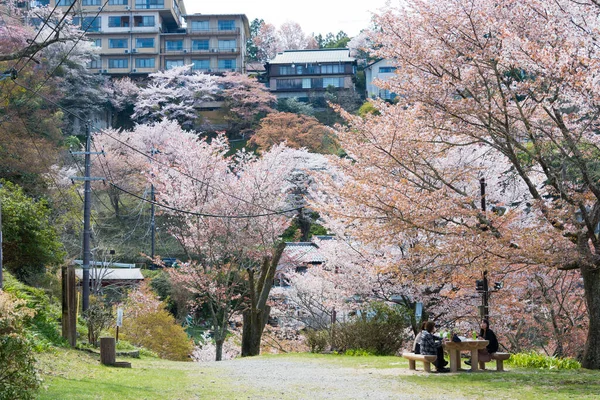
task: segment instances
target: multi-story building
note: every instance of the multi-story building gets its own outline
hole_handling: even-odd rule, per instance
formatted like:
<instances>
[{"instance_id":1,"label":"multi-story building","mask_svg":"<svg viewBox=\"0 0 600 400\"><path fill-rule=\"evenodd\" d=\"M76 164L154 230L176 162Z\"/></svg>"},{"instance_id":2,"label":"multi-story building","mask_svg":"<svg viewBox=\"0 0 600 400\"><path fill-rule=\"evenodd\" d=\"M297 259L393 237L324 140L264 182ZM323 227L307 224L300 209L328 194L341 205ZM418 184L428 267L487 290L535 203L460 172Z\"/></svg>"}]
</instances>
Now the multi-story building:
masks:
<instances>
[{"instance_id":1,"label":"multi-story building","mask_svg":"<svg viewBox=\"0 0 600 400\"><path fill-rule=\"evenodd\" d=\"M392 60L385 59L381 59L370 64L365 67L366 93L366 98L374 98L378 97L385 100L393 100L397 95L386 89L382 89L375 84L375 79L383 82L395 76L397 67Z\"/></svg>"},{"instance_id":2,"label":"multi-story building","mask_svg":"<svg viewBox=\"0 0 600 400\"><path fill-rule=\"evenodd\" d=\"M193 64L193 69L207 72L244 71L245 42L249 34L249 24L246 16L241 14L231 15L206 15L200 14L186 15L185 4L179 0L50 0L50 6L57 4L64 12L74 1L78 2L73 9L73 22L87 31L89 37L99 49L99 57L90 64L89 68L98 72L113 75L125 75L146 74L182 65Z\"/></svg>"},{"instance_id":3,"label":"multi-story building","mask_svg":"<svg viewBox=\"0 0 600 400\"><path fill-rule=\"evenodd\" d=\"M350 56L350 51L346 48L338 49L300 50L288 50L277 54L275 58L265 64L270 91L279 98L295 97L301 100L307 100L310 93L318 94L324 92L327 88L348 89L354 89L353 78L356 72L356 60Z\"/></svg>"},{"instance_id":4,"label":"multi-story building","mask_svg":"<svg viewBox=\"0 0 600 400\"><path fill-rule=\"evenodd\" d=\"M193 70L205 72L245 72L245 63L246 43L249 36L249 25L247 17L242 14L213 15L193 14L184 16L187 26L184 32L162 32L161 37L161 52L163 63L160 68L167 69L176 66L192 64Z\"/></svg>"}]
</instances>

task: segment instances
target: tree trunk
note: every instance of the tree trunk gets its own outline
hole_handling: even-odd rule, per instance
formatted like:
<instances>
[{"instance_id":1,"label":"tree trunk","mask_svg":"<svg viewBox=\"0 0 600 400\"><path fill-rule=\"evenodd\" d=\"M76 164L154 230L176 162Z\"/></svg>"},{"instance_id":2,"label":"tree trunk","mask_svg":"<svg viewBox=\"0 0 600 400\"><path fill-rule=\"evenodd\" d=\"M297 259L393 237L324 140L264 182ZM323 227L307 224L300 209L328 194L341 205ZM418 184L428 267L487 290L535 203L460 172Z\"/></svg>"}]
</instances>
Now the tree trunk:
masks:
<instances>
[{"instance_id":1,"label":"tree trunk","mask_svg":"<svg viewBox=\"0 0 600 400\"><path fill-rule=\"evenodd\" d=\"M215 361L221 361L222 359L223 348L224 340L220 339L221 340L215 340L216 348L216 354Z\"/></svg>"},{"instance_id":2,"label":"tree trunk","mask_svg":"<svg viewBox=\"0 0 600 400\"><path fill-rule=\"evenodd\" d=\"M583 357L582 366L588 369L600 369L600 340L597 339L600 332L600 271L596 266L596 269L582 268L582 273L587 307L589 319L589 329Z\"/></svg>"},{"instance_id":3,"label":"tree trunk","mask_svg":"<svg viewBox=\"0 0 600 400\"><path fill-rule=\"evenodd\" d=\"M250 306L243 314L242 351L242 357L259 355L262 333L267 322L270 312L270 306L267 305L268 296L270 292L278 263L285 247L285 243L280 242L275 250L272 258L266 257L261 266L261 274L256 282L254 278L254 271L248 270Z\"/></svg>"},{"instance_id":4,"label":"tree trunk","mask_svg":"<svg viewBox=\"0 0 600 400\"><path fill-rule=\"evenodd\" d=\"M258 310L254 312L247 310L243 313L242 353L242 357L251 356L255 356L260 354L260 346L263 332L270 313L270 306L266 305L263 310Z\"/></svg>"}]
</instances>

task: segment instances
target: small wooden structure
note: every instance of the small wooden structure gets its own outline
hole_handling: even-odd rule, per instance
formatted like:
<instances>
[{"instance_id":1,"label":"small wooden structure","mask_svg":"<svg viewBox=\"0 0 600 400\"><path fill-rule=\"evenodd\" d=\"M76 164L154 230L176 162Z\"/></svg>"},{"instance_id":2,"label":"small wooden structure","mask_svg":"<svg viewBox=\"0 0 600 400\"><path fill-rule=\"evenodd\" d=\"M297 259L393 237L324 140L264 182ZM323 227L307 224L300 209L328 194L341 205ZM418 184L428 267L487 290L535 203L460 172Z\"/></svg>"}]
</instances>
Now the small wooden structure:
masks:
<instances>
[{"instance_id":1,"label":"small wooden structure","mask_svg":"<svg viewBox=\"0 0 600 400\"><path fill-rule=\"evenodd\" d=\"M404 352L401 356L409 360L409 370L416 370L416 361L423 361L424 370L431 373L431 363L435 362L438 356L435 355L426 355Z\"/></svg>"},{"instance_id":2,"label":"small wooden structure","mask_svg":"<svg viewBox=\"0 0 600 400\"><path fill-rule=\"evenodd\" d=\"M76 347L76 327L77 307L77 303L76 299L77 295L77 291L74 268L71 266L64 266L61 268L62 280L62 335L69 343L71 347Z\"/></svg>"},{"instance_id":3,"label":"small wooden structure","mask_svg":"<svg viewBox=\"0 0 600 400\"><path fill-rule=\"evenodd\" d=\"M120 362L116 361L116 339L112 337L100 337L100 360L101 364L109 366L124 368L131 368L131 362Z\"/></svg>"}]
</instances>

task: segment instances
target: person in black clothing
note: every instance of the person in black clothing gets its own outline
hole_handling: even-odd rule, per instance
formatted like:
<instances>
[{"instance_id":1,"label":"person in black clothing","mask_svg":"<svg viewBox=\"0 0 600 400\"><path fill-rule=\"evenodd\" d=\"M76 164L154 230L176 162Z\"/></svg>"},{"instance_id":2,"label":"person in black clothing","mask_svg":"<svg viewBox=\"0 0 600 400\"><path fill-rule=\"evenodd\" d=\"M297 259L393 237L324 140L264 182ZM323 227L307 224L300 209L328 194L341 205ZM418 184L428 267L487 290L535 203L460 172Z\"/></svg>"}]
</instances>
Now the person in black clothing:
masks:
<instances>
[{"instance_id":1,"label":"person in black clothing","mask_svg":"<svg viewBox=\"0 0 600 400\"><path fill-rule=\"evenodd\" d=\"M478 358L480 362L487 362L491 361L491 355L497 352L499 347L498 341L496 336L494 332L489 328L489 324L488 320L483 320L480 327L481 329L477 339L484 340L488 340L489 342L485 349L478 349ZM465 361L466 365L471 365L471 360Z\"/></svg>"},{"instance_id":2,"label":"person in black clothing","mask_svg":"<svg viewBox=\"0 0 600 400\"><path fill-rule=\"evenodd\" d=\"M444 341L440 337L433 335L435 328L435 324L431 321L427 321L425 325L425 330L423 330L421 334L420 353L426 355L436 355L437 357L435 362L434 362L437 372L449 372L449 369L443 367L448 364L444 359L443 345Z\"/></svg>"},{"instance_id":3,"label":"person in black clothing","mask_svg":"<svg viewBox=\"0 0 600 400\"><path fill-rule=\"evenodd\" d=\"M478 338L484 340L488 340L489 342L485 349L481 349L478 351L479 361L486 362L491 361L491 355L497 352L499 346L497 338L495 334L489 327L489 323L487 320L483 320L481 324L481 330Z\"/></svg>"}]
</instances>

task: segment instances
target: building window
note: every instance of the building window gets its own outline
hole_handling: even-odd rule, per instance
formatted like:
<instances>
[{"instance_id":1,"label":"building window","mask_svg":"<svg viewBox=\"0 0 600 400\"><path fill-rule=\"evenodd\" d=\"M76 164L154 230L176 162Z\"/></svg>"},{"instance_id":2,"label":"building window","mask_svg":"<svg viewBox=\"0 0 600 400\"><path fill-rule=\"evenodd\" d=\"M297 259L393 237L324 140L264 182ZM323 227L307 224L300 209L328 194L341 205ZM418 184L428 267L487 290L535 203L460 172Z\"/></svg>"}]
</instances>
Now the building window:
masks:
<instances>
[{"instance_id":1,"label":"building window","mask_svg":"<svg viewBox=\"0 0 600 400\"><path fill-rule=\"evenodd\" d=\"M138 68L154 68L155 66L155 58L136 58L135 61L135 67Z\"/></svg>"},{"instance_id":2,"label":"building window","mask_svg":"<svg viewBox=\"0 0 600 400\"><path fill-rule=\"evenodd\" d=\"M128 39L126 38L119 38L117 39L109 39L109 48L114 49L118 49L127 48L128 46Z\"/></svg>"},{"instance_id":3,"label":"building window","mask_svg":"<svg viewBox=\"0 0 600 400\"><path fill-rule=\"evenodd\" d=\"M168 51L179 51L183 50L183 40L167 40L165 43L167 52Z\"/></svg>"},{"instance_id":4,"label":"building window","mask_svg":"<svg viewBox=\"0 0 600 400\"><path fill-rule=\"evenodd\" d=\"M128 68L128 59L124 58L126 59L109 59L108 62L108 67L111 68Z\"/></svg>"},{"instance_id":5,"label":"building window","mask_svg":"<svg viewBox=\"0 0 600 400\"><path fill-rule=\"evenodd\" d=\"M136 38L136 48L154 48L154 38Z\"/></svg>"},{"instance_id":6,"label":"building window","mask_svg":"<svg viewBox=\"0 0 600 400\"><path fill-rule=\"evenodd\" d=\"M337 88L343 87L344 79L342 78L336 77L334 78L323 78L323 88L326 88L330 86Z\"/></svg>"},{"instance_id":7,"label":"building window","mask_svg":"<svg viewBox=\"0 0 600 400\"><path fill-rule=\"evenodd\" d=\"M276 82L277 89L302 89L304 85L304 79L277 79Z\"/></svg>"},{"instance_id":8,"label":"building window","mask_svg":"<svg viewBox=\"0 0 600 400\"><path fill-rule=\"evenodd\" d=\"M128 5L128 0L109 0L109 5Z\"/></svg>"},{"instance_id":9,"label":"building window","mask_svg":"<svg viewBox=\"0 0 600 400\"><path fill-rule=\"evenodd\" d=\"M161 9L165 8L164 5L164 0L136 0L135 5L136 9Z\"/></svg>"},{"instance_id":10,"label":"building window","mask_svg":"<svg viewBox=\"0 0 600 400\"><path fill-rule=\"evenodd\" d=\"M195 70L206 70L210 69L210 60L206 59L202 60L195 59L197 60L192 60L192 65L193 63L192 69Z\"/></svg>"},{"instance_id":11,"label":"building window","mask_svg":"<svg viewBox=\"0 0 600 400\"><path fill-rule=\"evenodd\" d=\"M311 84L311 79L309 78L305 78L303 79L302 80L302 88L305 89L310 89L312 87Z\"/></svg>"},{"instance_id":12,"label":"building window","mask_svg":"<svg viewBox=\"0 0 600 400\"><path fill-rule=\"evenodd\" d=\"M100 30L101 22L101 18L102 17L99 16L95 17L84 17L82 20L82 29L87 32L99 32Z\"/></svg>"},{"instance_id":13,"label":"building window","mask_svg":"<svg viewBox=\"0 0 600 400\"><path fill-rule=\"evenodd\" d=\"M209 21L192 21L191 24L191 28L192 32L197 31L209 31Z\"/></svg>"},{"instance_id":14,"label":"building window","mask_svg":"<svg viewBox=\"0 0 600 400\"><path fill-rule=\"evenodd\" d=\"M279 74L282 75L294 75L296 74L296 70L290 66L280 66L279 69Z\"/></svg>"},{"instance_id":15,"label":"building window","mask_svg":"<svg viewBox=\"0 0 600 400\"><path fill-rule=\"evenodd\" d=\"M218 42L218 46L219 50L224 50L229 51L236 48L236 40L219 40Z\"/></svg>"},{"instance_id":16,"label":"building window","mask_svg":"<svg viewBox=\"0 0 600 400\"><path fill-rule=\"evenodd\" d=\"M100 0L82 0L82 6L99 6L100 4Z\"/></svg>"},{"instance_id":17,"label":"building window","mask_svg":"<svg viewBox=\"0 0 600 400\"><path fill-rule=\"evenodd\" d=\"M230 31L235 30L235 21L233 20L219 20L218 23L218 30L221 31Z\"/></svg>"},{"instance_id":18,"label":"building window","mask_svg":"<svg viewBox=\"0 0 600 400\"><path fill-rule=\"evenodd\" d=\"M182 60L166 60L165 63L165 67L167 70L172 68L184 66L184 61Z\"/></svg>"},{"instance_id":19,"label":"building window","mask_svg":"<svg viewBox=\"0 0 600 400\"><path fill-rule=\"evenodd\" d=\"M209 40L193 40L192 43L192 50L209 50Z\"/></svg>"},{"instance_id":20,"label":"building window","mask_svg":"<svg viewBox=\"0 0 600 400\"><path fill-rule=\"evenodd\" d=\"M102 45L102 39L93 39L92 42L93 42L95 47L100 47L101 49Z\"/></svg>"},{"instance_id":21,"label":"building window","mask_svg":"<svg viewBox=\"0 0 600 400\"><path fill-rule=\"evenodd\" d=\"M102 63L101 59L97 58L99 59L92 59L88 64L88 68L93 69L101 69L102 67Z\"/></svg>"},{"instance_id":22,"label":"building window","mask_svg":"<svg viewBox=\"0 0 600 400\"><path fill-rule=\"evenodd\" d=\"M59 6L71 6L77 0L57 0L56 5Z\"/></svg>"},{"instance_id":23,"label":"building window","mask_svg":"<svg viewBox=\"0 0 600 400\"><path fill-rule=\"evenodd\" d=\"M396 71L397 67L388 66L386 67L379 67L379 73L391 73Z\"/></svg>"},{"instance_id":24,"label":"building window","mask_svg":"<svg viewBox=\"0 0 600 400\"><path fill-rule=\"evenodd\" d=\"M344 71L343 66L340 64L328 64L326 65L321 65L320 69L320 73L323 74L343 73Z\"/></svg>"},{"instance_id":25,"label":"building window","mask_svg":"<svg viewBox=\"0 0 600 400\"><path fill-rule=\"evenodd\" d=\"M108 26L111 27L129 27L130 25L130 20L129 16L109 16L108 19Z\"/></svg>"},{"instance_id":26,"label":"building window","mask_svg":"<svg viewBox=\"0 0 600 400\"><path fill-rule=\"evenodd\" d=\"M219 59L218 62L218 68L221 69L235 69L236 67L236 60L234 59Z\"/></svg>"},{"instance_id":27,"label":"building window","mask_svg":"<svg viewBox=\"0 0 600 400\"><path fill-rule=\"evenodd\" d=\"M134 16L134 26L137 27L154 27L155 25L155 17L153 16Z\"/></svg>"}]
</instances>

